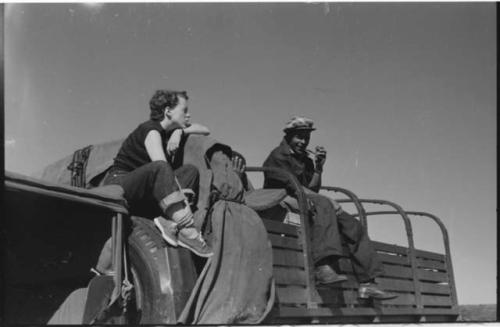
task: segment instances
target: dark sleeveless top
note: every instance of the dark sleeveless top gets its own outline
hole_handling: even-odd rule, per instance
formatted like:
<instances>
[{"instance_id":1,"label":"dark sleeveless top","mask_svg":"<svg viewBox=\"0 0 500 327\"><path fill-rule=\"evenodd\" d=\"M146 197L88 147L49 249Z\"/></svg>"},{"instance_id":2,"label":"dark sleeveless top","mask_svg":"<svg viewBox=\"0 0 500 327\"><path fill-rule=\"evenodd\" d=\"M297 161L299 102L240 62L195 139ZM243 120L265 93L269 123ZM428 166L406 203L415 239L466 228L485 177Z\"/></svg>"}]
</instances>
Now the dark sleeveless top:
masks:
<instances>
[{"instance_id":1,"label":"dark sleeveless top","mask_svg":"<svg viewBox=\"0 0 500 327\"><path fill-rule=\"evenodd\" d=\"M161 136L163 146L165 145L168 139L165 130L163 129L158 121L149 120L142 123L131 133L128 136L123 143L117 155L114 159L112 170L120 170L129 172L150 162L151 160L147 152L145 145L145 139L149 132L153 130L157 130Z\"/></svg>"}]
</instances>

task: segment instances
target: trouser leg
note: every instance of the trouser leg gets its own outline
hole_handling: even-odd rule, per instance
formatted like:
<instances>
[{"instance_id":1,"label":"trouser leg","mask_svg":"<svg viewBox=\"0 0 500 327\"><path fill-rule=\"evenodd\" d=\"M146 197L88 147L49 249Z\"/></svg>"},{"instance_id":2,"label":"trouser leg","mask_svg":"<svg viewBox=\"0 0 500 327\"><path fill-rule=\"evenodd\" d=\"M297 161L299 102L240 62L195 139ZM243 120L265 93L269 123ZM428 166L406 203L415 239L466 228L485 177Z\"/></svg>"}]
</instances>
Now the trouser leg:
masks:
<instances>
[{"instance_id":1,"label":"trouser leg","mask_svg":"<svg viewBox=\"0 0 500 327\"><path fill-rule=\"evenodd\" d=\"M124 196L128 203L132 213L148 217L157 216L165 213L169 207L184 200L184 196L180 191L174 178L175 174L169 163L162 161L155 161L142 166L118 178L117 183L123 187L124 191Z\"/></svg>"},{"instance_id":2,"label":"trouser leg","mask_svg":"<svg viewBox=\"0 0 500 327\"><path fill-rule=\"evenodd\" d=\"M124 190L124 196L129 205L131 214L137 215L148 218L156 217L160 215L164 215L167 208L172 205L180 202L184 200L184 196L180 192L174 177L177 177L179 183L183 189L192 189L195 195L198 193L199 176L198 171L193 165L185 165L173 171L171 167L167 162L160 161L156 161L145 165L131 172L124 174L108 175L105 180L104 184L119 184ZM101 252L96 268L100 271L104 272L110 268L112 252L111 239L108 239Z\"/></svg>"},{"instance_id":3,"label":"trouser leg","mask_svg":"<svg viewBox=\"0 0 500 327\"><path fill-rule=\"evenodd\" d=\"M346 212L342 211L337 217L340 232L350 251L354 271L359 281L364 282L370 281L383 273L383 266L375 250L371 241L368 236L366 231L358 220Z\"/></svg>"},{"instance_id":4,"label":"trouser leg","mask_svg":"<svg viewBox=\"0 0 500 327\"><path fill-rule=\"evenodd\" d=\"M342 249L340 236L337 222L332 203L327 197L317 194L308 194L307 196L313 203L315 207L314 210L313 221L311 225L311 243L313 262L316 264L323 259L332 256L338 256L342 255Z\"/></svg>"},{"instance_id":5,"label":"trouser leg","mask_svg":"<svg viewBox=\"0 0 500 327\"><path fill-rule=\"evenodd\" d=\"M199 187L199 173L196 167L189 164L187 164L180 167L174 171L176 177L183 190L188 190L193 192L188 194L188 198L193 205L196 205L198 199Z\"/></svg>"}]
</instances>

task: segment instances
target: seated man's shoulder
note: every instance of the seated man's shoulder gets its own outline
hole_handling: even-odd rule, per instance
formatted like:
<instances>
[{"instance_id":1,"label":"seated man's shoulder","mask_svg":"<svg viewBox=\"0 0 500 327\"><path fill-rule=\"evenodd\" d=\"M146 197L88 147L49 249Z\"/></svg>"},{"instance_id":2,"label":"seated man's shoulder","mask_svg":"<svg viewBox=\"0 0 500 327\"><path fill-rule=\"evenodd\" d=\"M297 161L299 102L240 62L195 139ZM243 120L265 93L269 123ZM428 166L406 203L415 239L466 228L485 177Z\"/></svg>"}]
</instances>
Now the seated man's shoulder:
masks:
<instances>
[{"instance_id":1,"label":"seated man's shoulder","mask_svg":"<svg viewBox=\"0 0 500 327\"><path fill-rule=\"evenodd\" d=\"M290 153L287 149L281 146L277 146L270 152L269 157L280 158L286 158Z\"/></svg>"}]
</instances>

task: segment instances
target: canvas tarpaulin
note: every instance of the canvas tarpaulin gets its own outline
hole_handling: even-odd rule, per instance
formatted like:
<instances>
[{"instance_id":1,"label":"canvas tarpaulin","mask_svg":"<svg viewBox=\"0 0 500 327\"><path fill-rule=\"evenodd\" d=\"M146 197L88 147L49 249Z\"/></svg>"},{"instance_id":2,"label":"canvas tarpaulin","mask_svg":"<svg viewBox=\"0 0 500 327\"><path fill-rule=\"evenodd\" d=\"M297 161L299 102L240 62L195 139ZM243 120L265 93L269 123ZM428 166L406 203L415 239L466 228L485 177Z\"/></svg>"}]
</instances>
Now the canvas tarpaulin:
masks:
<instances>
[{"instance_id":1,"label":"canvas tarpaulin","mask_svg":"<svg viewBox=\"0 0 500 327\"><path fill-rule=\"evenodd\" d=\"M87 183L86 187L88 187L90 182L96 177L104 173L113 164L113 160L117 153L124 139L119 140L117 140L91 146L91 150L88 156L86 165L85 166L84 176ZM61 159L47 166L41 171L34 174L33 177L59 184L67 185L71 185L71 176L72 172L70 168L72 166L73 154Z\"/></svg>"},{"instance_id":2,"label":"canvas tarpaulin","mask_svg":"<svg viewBox=\"0 0 500 327\"><path fill-rule=\"evenodd\" d=\"M209 259L198 279L179 321L186 324L245 324L260 323L271 309L274 301L274 283L272 275L272 251L265 227L256 212L244 204L244 192L240 179L232 168L230 158L221 151L216 151L211 158L210 165L213 176L211 185L212 189L212 194L216 194L214 203L211 207L206 221L207 231L206 236L214 251L214 255Z\"/></svg>"}]
</instances>

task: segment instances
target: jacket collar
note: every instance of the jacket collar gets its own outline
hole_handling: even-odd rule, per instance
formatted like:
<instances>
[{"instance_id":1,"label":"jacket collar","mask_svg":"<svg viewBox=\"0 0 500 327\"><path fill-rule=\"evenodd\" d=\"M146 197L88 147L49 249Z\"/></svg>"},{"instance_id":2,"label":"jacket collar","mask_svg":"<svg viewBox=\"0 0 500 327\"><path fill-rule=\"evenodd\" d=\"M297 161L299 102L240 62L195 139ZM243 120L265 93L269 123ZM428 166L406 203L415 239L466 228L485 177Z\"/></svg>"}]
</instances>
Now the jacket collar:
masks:
<instances>
[{"instance_id":1,"label":"jacket collar","mask_svg":"<svg viewBox=\"0 0 500 327\"><path fill-rule=\"evenodd\" d=\"M283 155L291 156L293 153L292 149L291 148L288 144L284 138L283 138L278 148L279 149L279 153Z\"/></svg>"},{"instance_id":2,"label":"jacket collar","mask_svg":"<svg viewBox=\"0 0 500 327\"><path fill-rule=\"evenodd\" d=\"M298 154L294 152L285 139L286 138L283 138L279 146L280 153L284 155L300 158L304 156Z\"/></svg>"}]
</instances>

